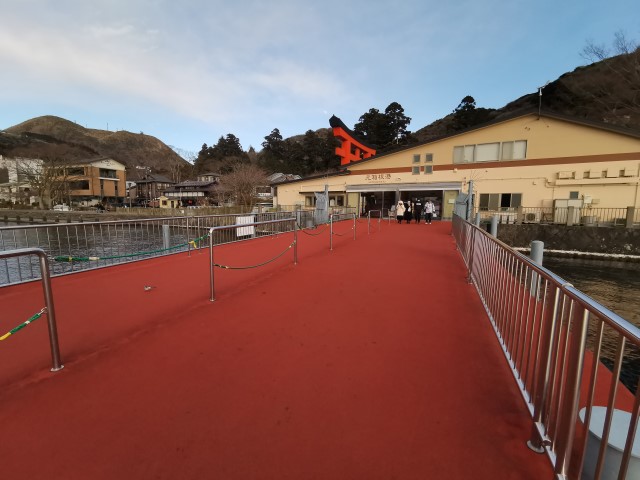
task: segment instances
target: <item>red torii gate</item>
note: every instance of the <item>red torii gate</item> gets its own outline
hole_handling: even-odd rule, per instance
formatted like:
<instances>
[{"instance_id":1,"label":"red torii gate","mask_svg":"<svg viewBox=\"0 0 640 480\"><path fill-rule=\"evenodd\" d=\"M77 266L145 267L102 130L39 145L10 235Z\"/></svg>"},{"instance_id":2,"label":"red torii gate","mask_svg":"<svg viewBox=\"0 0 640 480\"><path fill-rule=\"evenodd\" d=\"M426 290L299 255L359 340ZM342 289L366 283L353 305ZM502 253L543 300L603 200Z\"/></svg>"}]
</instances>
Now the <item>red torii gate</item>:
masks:
<instances>
[{"instance_id":1,"label":"red torii gate","mask_svg":"<svg viewBox=\"0 0 640 480\"><path fill-rule=\"evenodd\" d=\"M341 157L341 165L346 165L350 163L359 161L373 156L377 153L375 149L355 139L351 130L347 128L343 122L333 114L329 121L331 127L332 127L334 136L341 141L341 146L335 149L335 154Z\"/></svg>"}]
</instances>

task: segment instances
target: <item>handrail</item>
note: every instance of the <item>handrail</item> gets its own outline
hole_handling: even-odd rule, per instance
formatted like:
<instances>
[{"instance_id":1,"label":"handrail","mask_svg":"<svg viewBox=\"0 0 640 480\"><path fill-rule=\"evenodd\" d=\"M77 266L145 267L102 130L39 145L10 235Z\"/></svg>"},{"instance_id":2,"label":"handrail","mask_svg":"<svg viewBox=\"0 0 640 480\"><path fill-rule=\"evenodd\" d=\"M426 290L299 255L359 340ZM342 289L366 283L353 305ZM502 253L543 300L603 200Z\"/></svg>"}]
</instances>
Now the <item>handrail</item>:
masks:
<instances>
[{"instance_id":1,"label":"handrail","mask_svg":"<svg viewBox=\"0 0 640 480\"><path fill-rule=\"evenodd\" d=\"M209 228L209 244L210 266L210 301L214 303L215 299L214 253L214 243L213 236L214 232L222 230L237 229L249 227L253 227L259 225L273 224L287 222L292 222L293 224L294 239L293 243L294 251L294 264L297 264L298 259L297 254L297 232L298 230L296 217L291 217L289 218L259 222L245 223L213 227Z\"/></svg>"},{"instance_id":2,"label":"handrail","mask_svg":"<svg viewBox=\"0 0 640 480\"><path fill-rule=\"evenodd\" d=\"M469 282L474 284L532 416L532 436L528 443L533 450L546 453L554 467L557 478L579 479L587 460L597 456L596 465L589 465L591 478L600 478L604 465L614 412L620 410L631 410L624 451L619 469L622 478L627 475L640 407L640 391L636 374L633 385L626 387L622 384L624 359L631 353L635 359L640 355L640 329L584 294L563 279L493 237L485 231L454 215L452 230L459 250L467 267ZM587 440L591 434L591 412L594 405L606 405L606 416L603 428L594 434L603 440L598 453L589 455ZM580 411L584 411L584 435L579 433ZM609 372L601 361L604 357L613 367Z\"/></svg>"},{"instance_id":3,"label":"handrail","mask_svg":"<svg viewBox=\"0 0 640 480\"><path fill-rule=\"evenodd\" d=\"M65 257L74 261L51 263L51 276L70 274L85 270L108 267L118 264L143 260L157 256L186 252L189 256L192 248L198 248L197 242L203 238L210 227L236 224L238 218L251 216L253 221L262 221L294 217L294 212L272 212L225 215L215 215L116 220L101 222L81 222L53 224L23 225L0 227L0 251L24 248L42 248L52 259ZM33 280L37 278L37 271L13 259L0 260L0 286ZM74 258L92 258L91 262L75 261Z\"/></svg>"},{"instance_id":4,"label":"handrail","mask_svg":"<svg viewBox=\"0 0 640 480\"><path fill-rule=\"evenodd\" d=\"M48 320L48 326L52 363L51 371L54 372L61 370L64 366L61 362L60 356L53 295L51 287L49 266L46 254L42 249L36 248L25 248L0 252L0 258L7 258L31 255L37 255L39 259L39 264L47 316Z\"/></svg>"}]
</instances>

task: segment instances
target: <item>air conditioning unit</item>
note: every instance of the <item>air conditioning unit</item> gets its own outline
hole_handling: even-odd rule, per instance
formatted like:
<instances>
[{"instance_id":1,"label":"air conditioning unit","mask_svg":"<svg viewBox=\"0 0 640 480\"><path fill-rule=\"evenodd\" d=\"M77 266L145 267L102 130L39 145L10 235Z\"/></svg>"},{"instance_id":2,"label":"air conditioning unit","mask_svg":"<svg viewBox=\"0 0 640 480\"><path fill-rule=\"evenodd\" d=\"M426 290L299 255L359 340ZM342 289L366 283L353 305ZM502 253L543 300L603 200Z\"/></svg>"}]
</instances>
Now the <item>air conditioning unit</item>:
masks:
<instances>
[{"instance_id":1,"label":"air conditioning unit","mask_svg":"<svg viewBox=\"0 0 640 480\"><path fill-rule=\"evenodd\" d=\"M572 171L559 171L561 172L557 172L557 178L560 179L572 179L574 176L574 172Z\"/></svg>"},{"instance_id":2,"label":"air conditioning unit","mask_svg":"<svg viewBox=\"0 0 640 480\"><path fill-rule=\"evenodd\" d=\"M602 171L598 170L591 170L590 169L588 178L592 179L595 178L601 178L602 176Z\"/></svg>"},{"instance_id":3,"label":"air conditioning unit","mask_svg":"<svg viewBox=\"0 0 640 480\"><path fill-rule=\"evenodd\" d=\"M539 223L540 221L540 213L538 212L529 212L524 214L524 221L528 223Z\"/></svg>"}]
</instances>

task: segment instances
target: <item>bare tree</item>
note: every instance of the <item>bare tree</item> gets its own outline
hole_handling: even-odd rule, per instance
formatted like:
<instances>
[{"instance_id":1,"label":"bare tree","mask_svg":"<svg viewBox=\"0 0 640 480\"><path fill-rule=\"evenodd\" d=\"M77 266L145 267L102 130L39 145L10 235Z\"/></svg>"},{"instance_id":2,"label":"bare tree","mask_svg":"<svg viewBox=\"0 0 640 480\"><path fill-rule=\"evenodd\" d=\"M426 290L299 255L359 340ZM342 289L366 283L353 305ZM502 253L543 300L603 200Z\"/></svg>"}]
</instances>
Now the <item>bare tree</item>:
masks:
<instances>
[{"instance_id":1,"label":"bare tree","mask_svg":"<svg viewBox=\"0 0 640 480\"><path fill-rule=\"evenodd\" d=\"M246 163L239 163L234 166L232 171L220 177L220 183L219 187L222 192L235 200L236 204L252 207L257 203L256 188L268 185L269 183L266 173L260 168L254 165Z\"/></svg>"},{"instance_id":2,"label":"bare tree","mask_svg":"<svg viewBox=\"0 0 640 480\"><path fill-rule=\"evenodd\" d=\"M593 75L592 80L587 84L577 86L579 93L585 96L588 100L597 103L606 108L610 113L622 112L640 116L640 45L627 37L622 30L615 33L612 50L603 45L597 45L590 40L581 52L581 57L594 64L598 63L602 67L600 75Z\"/></svg>"},{"instance_id":3,"label":"bare tree","mask_svg":"<svg viewBox=\"0 0 640 480\"><path fill-rule=\"evenodd\" d=\"M69 185L68 168L64 161L57 158L43 159L30 159L20 158L16 160L16 170L19 182L23 182L29 185L30 190L36 193L38 198L40 208L43 209L47 208L49 203L63 203L69 196Z\"/></svg>"}]
</instances>

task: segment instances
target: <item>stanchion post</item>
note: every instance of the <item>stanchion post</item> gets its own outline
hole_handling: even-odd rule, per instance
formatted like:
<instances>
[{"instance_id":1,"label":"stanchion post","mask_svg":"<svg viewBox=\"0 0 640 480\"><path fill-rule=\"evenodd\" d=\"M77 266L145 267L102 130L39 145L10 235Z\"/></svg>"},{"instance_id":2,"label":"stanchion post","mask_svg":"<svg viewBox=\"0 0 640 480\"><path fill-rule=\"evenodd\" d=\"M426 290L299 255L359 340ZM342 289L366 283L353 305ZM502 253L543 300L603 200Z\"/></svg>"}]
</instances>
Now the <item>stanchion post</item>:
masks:
<instances>
[{"instance_id":1,"label":"stanchion post","mask_svg":"<svg viewBox=\"0 0 640 480\"><path fill-rule=\"evenodd\" d=\"M48 326L51 352L52 358L52 366L51 371L54 372L61 370L64 366L61 362L59 348L54 304L50 280L50 274L48 262L46 255L43 252L38 254L41 272L45 304L47 309Z\"/></svg>"},{"instance_id":2,"label":"stanchion post","mask_svg":"<svg viewBox=\"0 0 640 480\"><path fill-rule=\"evenodd\" d=\"M333 229L333 214L330 214L329 218L330 224L330 251L334 250L333 249L332 247Z\"/></svg>"},{"instance_id":3,"label":"stanchion post","mask_svg":"<svg viewBox=\"0 0 640 480\"><path fill-rule=\"evenodd\" d=\"M190 233L189 217L187 217L186 220L186 234L188 250L188 257L192 256L191 255L191 242L189 241Z\"/></svg>"},{"instance_id":4,"label":"stanchion post","mask_svg":"<svg viewBox=\"0 0 640 480\"><path fill-rule=\"evenodd\" d=\"M209 244L210 266L210 302L215 302L214 279L214 255L213 250L214 246L213 235L213 229L209 229Z\"/></svg>"},{"instance_id":5,"label":"stanchion post","mask_svg":"<svg viewBox=\"0 0 640 480\"><path fill-rule=\"evenodd\" d=\"M298 261L297 249L298 247L298 223L294 216L293 220L294 226L294 265L297 265Z\"/></svg>"},{"instance_id":6,"label":"stanchion post","mask_svg":"<svg viewBox=\"0 0 640 480\"><path fill-rule=\"evenodd\" d=\"M356 239L356 215L357 214L353 213L353 224L354 240Z\"/></svg>"}]
</instances>

